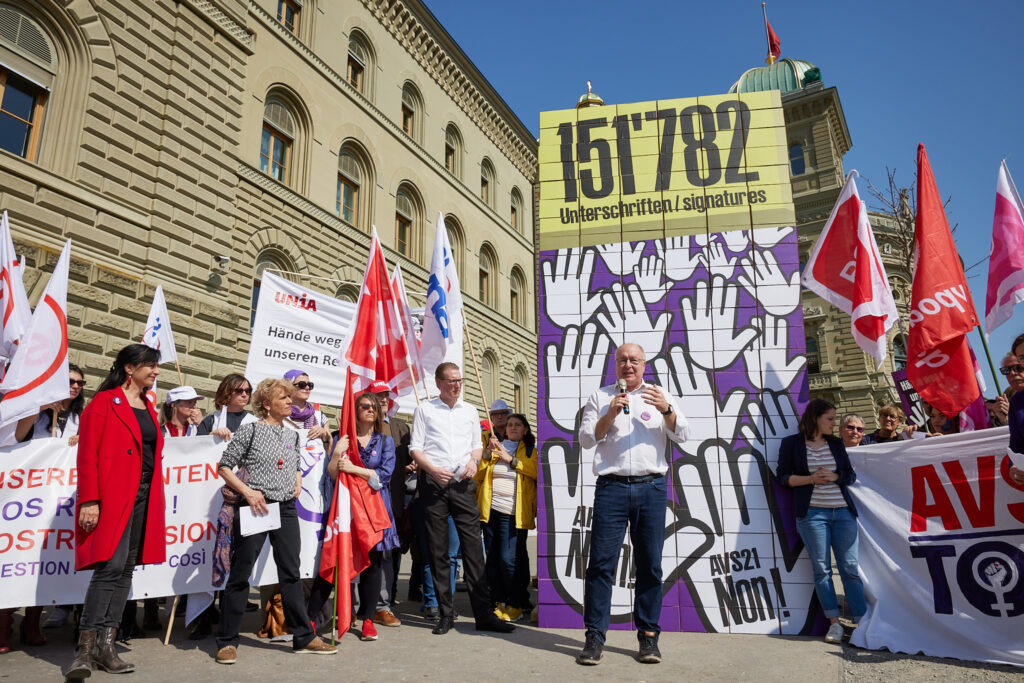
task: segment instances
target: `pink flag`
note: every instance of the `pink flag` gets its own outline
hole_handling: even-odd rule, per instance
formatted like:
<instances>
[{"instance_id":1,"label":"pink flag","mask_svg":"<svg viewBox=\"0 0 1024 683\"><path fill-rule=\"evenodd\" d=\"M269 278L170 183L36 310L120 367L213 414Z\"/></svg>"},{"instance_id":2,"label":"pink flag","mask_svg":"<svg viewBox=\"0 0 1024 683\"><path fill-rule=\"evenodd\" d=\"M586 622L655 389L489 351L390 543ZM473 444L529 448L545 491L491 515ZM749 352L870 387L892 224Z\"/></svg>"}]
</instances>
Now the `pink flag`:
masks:
<instances>
[{"instance_id":1,"label":"pink flag","mask_svg":"<svg viewBox=\"0 0 1024 683\"><path fill-rule=\"evenodd\" d=\"M366 388L375 380L386 382L394 393L412 384L412 379L407 359L408 355L402 324L393 292L380 242L374 226L372 241L363 283L357 303L356 313L352 320L348 336L349 344L342 357L349 364L356 379L356 386L352 389L357 393Z\"/></svg>"},{"instance_id":2,"label":"pink flag","mask_svg":"<svg viewBox=\"0 0 1024 683\"><path fill-rule=\"evenodd\" d=\"M32 313L23 283L22 276L24 265L20 264L14 249L7 211L4 210L0 219L0 312L2 312L2 326L0 334L0 355L12 358L17 348L18 341L28 328Z\"/></svg>"},{"instance_id":3,"label":"pink flag","mask_svg":"<svg viewBox=\"0 0 1024 683\"><path fill-rule=\"evenodd\" d=\"M828 220L811 252L802 276L802 284L851 316L853 337L861 349L876 359L880 367L887 353L886 334L898 318L898 313L867 215L866 205L860 199L851 171Z\"/></svg>"},{"instance_id":4,"label":"pink flag","mask_svg":"<svg viewBox=\"0 0 1024 683\"><path fill-rule=\"evenodd\" d=\"M71 240L68 239L22 339L24 347L15 357L0 386L3 397L0 401L0 425L8 425L30 415L36 414L41 406L68 398L69 386L67 325L67 293Z\"/></svg>"},{"instance_id":5,"label":"pink flag","mask_svg":"<svg viewBox=\"0 0 1024 683\"><path fill-rule=\"evenodd\" d=\"M998 176L986 302L985 330L990 334L1011 317L1013 307L1024 299L1024 207L1004 161L1000 165Z\"/></svg>"}]
</instances>

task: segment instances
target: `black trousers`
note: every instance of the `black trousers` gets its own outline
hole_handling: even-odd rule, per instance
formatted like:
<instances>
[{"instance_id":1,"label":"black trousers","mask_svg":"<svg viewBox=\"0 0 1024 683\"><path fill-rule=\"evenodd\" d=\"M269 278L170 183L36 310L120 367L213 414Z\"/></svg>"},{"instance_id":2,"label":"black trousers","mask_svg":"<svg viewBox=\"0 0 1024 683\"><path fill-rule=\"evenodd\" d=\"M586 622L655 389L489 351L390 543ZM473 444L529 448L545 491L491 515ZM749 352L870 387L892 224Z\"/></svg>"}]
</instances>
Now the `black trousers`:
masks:
<instances>
[{"instance_id":1,"label":"black trousers","mask_svg":"<svg viewBox=\"0 0 1024 683\"><path fill-rule=\"evenodd\" d=\"M485 568L475 484L471 478L442 486L427 475L420 479L424 487L420 493L431 558L432 566L444 568L449 567L449 532L448 515L452 516L461 544L461 554L466 582L474 616L478 622L486 619L491 612L488 586L485 577ZM450 571L433 571L433 578L440 615L452 617L453 613L453 588L450 584Z\"/></svg>"},{"instance_id":2,"label":"black trousers","mask_svg":"<svg viewBox=\"0 0 1024 683\"><path fill-rule=\"evenodd\" d=\"M221 597L221 612L217 642L218 648L238 645L240 624L243 616L249 591L249 577L268 535L277 567L286 624L293 635L293 650L303 649L315 637L307 613L305 596L300 577L300 538L295 503L294 499L280 503L281 528L244 537L240 534L238 513L235 517L232 533L232 562L228 579Z\"/></svg>"},{"instance_id":3,"label":"black trousers","mask_svg":"<svg viewBox=\"0 0 1024 683\"><path fill-rule=\"evenodd\" d=\"M145 531L146 517L152 473L144 473L133 505L132 512L121 538L111 558L94 570L85 597L79 629L98 631L104 628L119 626L130 589L137 556Z\"/></svg>"},{"instance_id":4,"label":"black trousers","mask_svg":"<svg viewBox=\"0 0 1024 683\"><path fill-rule=\"evenodd\" d=\"M391 563L391 551L385 551L371 550L369 554L370 564L359 574L358 581L359 604L358 619L372 619L377 610L386 574L385 566Z\"/></svg>"}]
</instances>

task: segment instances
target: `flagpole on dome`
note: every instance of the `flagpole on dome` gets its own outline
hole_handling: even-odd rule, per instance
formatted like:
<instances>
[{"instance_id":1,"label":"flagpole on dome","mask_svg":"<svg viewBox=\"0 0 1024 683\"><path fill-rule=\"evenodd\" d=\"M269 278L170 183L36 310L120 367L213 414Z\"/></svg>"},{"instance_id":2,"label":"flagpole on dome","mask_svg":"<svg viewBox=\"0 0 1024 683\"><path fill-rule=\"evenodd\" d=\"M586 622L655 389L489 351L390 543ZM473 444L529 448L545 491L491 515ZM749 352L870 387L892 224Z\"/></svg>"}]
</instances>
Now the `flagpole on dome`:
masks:
<instances>
[{"instance_id":1,"label":"flagpole on dome","mask_svg":"<svg viewBox=\"0 0 1024 683\"><path fill-rule=\"evenodd\" d=\"M772 50L771 37L771 30L769 26L766 14L766 2L761 2L765 28L766 40L768 47L768 55L765 61L770 65L774 64L776 57Z\"/></svg>"}]
</instances>

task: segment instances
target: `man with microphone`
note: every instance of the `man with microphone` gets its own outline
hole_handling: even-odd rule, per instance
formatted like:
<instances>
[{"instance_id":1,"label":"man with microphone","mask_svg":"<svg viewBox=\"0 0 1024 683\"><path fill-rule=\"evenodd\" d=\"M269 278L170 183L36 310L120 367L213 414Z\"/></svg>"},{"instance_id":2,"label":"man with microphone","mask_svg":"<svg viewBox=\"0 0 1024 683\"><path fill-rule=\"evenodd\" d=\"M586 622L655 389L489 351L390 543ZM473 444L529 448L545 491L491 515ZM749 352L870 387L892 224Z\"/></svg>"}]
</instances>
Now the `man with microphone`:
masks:
<instances>
[{"instance_id":1,"label":"man with microphone","mask_svg":"<svg viewBox=\"0 0 1024 683\"><path fill-rule=\"evenodd\" d=\"M638 633L640 662L657 664L662 659L657 645L662 599L662 557L667 499L666 478L666 438L678 444L687 440L689 428L674 399L658 386L643 383L645 360L643 348L627 342L615 350L617 383L594 391L585 405L579 432L579 444L584 448L595 448L594 473L598 476L594 498L589 559L585 576L584 611L586 642L576 661L581 665L597 665L600 661L609 623L613 579L625 533L628 526L636 564L634 591L634 620Z\"/></svg>"}]
</instances>

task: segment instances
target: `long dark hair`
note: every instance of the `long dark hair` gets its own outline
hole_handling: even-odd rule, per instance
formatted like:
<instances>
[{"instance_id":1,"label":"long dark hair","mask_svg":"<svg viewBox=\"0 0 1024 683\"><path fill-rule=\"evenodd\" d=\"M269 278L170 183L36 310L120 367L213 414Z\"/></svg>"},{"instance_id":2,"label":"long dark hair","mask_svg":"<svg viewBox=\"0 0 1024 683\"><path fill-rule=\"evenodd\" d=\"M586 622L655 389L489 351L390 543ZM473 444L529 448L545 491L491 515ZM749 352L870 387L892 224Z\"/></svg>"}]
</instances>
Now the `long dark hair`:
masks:
<instances>
[{"instance_id":1,"label":"long dark hair","mask_svg":"<svg viewBox=\"0 0 1024 683\"><path fill-rule=\"evenodd\" d=\"M243 375L236 373L231 373L224 377L219 385L215 395L215 407L218 411L229 402L235 389L239 388L244 384L249 384L251 390L255 389L250 381ZM250 402L254 392L250 391Z\"/></svg>"},{"instance_id":2,"label":"long dark hair","mask_svg":"<svg viewBox=\"0 0 1024 683\"><path fill-rule=\"evenodd\" d=\"M143 344L130 344L119 351L108 375L99 386L97 393L115 388L124 385L129 378L124 366L131 365L157 365L160 358L160 353L158 349L154 349Z\"/></svg>"},{"instance_id":3,"label":"long dark hair","mask_svg":"<svg viewBox=\"0 0 1024 683\"><path fill-rule=\"evenodd\" d=\"M516 418L525 426L525 432L522 441L526 447L525 451L527 456L530 457L536 444L536 439L532 432L529 422L524 414L518 413L510 414L508 419Z\"/></svg>"},{"instance_id":4,"label":"long dark hair","mask_svg":"<svg viewBox=\"0 0 1024 683\"><path fill-rule=\"evenodd\" d=\"M68 410L69 415L80 416L84 408L85 402L85 393L83 386L79 394L70 404ZM69 363L69 372L77 372L84 381L85 375L81 368L73 363Z\"/></svg>"},{"instance_id":5,"label":"long dark hair","mask_svg":"<svg viewBox=\"0 0 1024 683\"><path fill-rule=\"evenodd\" d=\"M366 391L358 396L355 400L355 409L358 422L359 404L364 399L370 400L374 406L374 423L372 431L384 434L389 434L390 430L386 428L387 424L384 419L385 410L382 405L382 402L378 396L370 391Z\"/></svg>"},{"instance_id":6,"label":"long dark hair","mask_svg":"<svg viewBox=\"0 0 1024 683\"><path fill-rule=\"evenodd\" d=\"M822 399L814 399L809 402L799 422L799 427L801 432L807 440L814 440L817 430L817 420L823 415L831 410L835 410L835 406L829 402ZM833 435L822 435L827 439Z\"/></svg>"}]
</instances>

